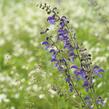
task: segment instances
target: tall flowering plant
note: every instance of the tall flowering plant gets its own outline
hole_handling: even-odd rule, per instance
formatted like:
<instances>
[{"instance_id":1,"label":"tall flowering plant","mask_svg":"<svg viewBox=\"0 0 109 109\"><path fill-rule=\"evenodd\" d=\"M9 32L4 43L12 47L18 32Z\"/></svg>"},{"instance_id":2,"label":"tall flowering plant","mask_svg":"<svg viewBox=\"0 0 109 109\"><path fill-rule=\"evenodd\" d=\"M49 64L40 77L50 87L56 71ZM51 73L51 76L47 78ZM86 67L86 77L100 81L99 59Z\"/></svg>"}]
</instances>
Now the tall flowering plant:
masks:
<instances>
[{"instance_id":1,"label":"tall flowering plant","mask_svg":"<svg viewBox=\"0 0 109 109\"><path fill-rule=\"evenodd\" d=\"M50 54L51 56L51 61L58 70L60 73L64 75L65 81L68 85L69 89L69 93L75 94L76 92L77 97L79 97L81 101L81 107L79 108L90 109L99 109L103 107L105 103L102 97L96 95L95 86L96 78L98 77L102 77L102 73L105 71L97 65L93 65L91 59L91 54L89 54L86 48L84 48L83 44L79 44L77 38L76 33L72 30L69 19L65 16L60 16L58 12L56 7L52 8L45 3L46 4L42 4L38 5L40 8L45 10L49 16L48 15L47 21L50 26L46 27L46 29L42 31L41 32L40 34L45 36L45 40L41 43ZM82 93L81 89L85 91L85 94Z\"/></svg>"}]
</instances>

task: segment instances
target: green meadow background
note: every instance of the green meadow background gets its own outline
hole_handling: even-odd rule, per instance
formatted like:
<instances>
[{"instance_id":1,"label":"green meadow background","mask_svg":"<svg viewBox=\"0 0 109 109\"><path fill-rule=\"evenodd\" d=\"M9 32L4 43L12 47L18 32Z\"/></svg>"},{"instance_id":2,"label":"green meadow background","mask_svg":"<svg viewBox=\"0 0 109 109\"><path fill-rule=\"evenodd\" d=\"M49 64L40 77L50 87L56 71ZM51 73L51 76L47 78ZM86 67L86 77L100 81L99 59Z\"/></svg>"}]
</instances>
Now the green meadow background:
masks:
<instances>
[{"instance_id":1,"label":"green meadow background","mask_svg":"<svg viewBox=\"0 0 109 109\"><path fill-rule=\"evenodd\" d=\"M47 22L46 20L47 16L45 11L40 9L35 6L39 3L47 2L52 7L57 6L61 16L64 15L68 17L71 25L72 25L76 32L79 42L82 42L84 45L92 55L93 64L96 64L102 67L105 71L102 78L97 79L96 90L97 94L103 97L106 103L103 109L109 109L109 50L109 0L96 0L98 3L99 10L97 10L93 3L91 5L90 2L92 0L43 0L41 1L37 0L31 1L33 0L0 0L0 109L77 109L80 101L74 97L73 97L71 93L64 91L66 85L65 81L54 66L50 61L50 56L48 52L44 49L41 43L44 39L44 37L40 36L40 31L46 27Z\"/></svg>"}]
</instances>

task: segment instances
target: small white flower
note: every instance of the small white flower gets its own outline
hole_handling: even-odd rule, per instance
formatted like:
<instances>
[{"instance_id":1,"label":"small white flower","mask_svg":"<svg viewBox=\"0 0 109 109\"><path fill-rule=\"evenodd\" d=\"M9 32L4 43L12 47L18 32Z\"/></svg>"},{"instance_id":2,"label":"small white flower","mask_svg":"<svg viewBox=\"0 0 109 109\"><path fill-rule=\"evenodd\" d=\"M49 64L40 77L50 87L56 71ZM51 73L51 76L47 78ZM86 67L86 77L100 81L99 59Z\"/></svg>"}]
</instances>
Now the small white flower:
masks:
<instances>
[{"instance_id":1,"label":"small white flower","mask_svg":"<svg viewBox=\"0 0 109 109\"><path fill-rule=\"evenodd\" d=\"M7 95L5 94L0 94L0 102L4 101L7 97Z\"/></svg>"},{"instance_id":2,"label":"small white flower","mask_svg":"<svg viewBox=\"0 0 109 109\"><path fill-rule=\"evenodd\" d=\"M39 97L41 99L45 98L45 95L44 94L40 94Z\"/></svg>"},{"instance_id":3,"label":"small white flower","mask_svg":"<svg viewBox=\"0 0 109 109\"><path fill-rule=\"evenodd\" d=\"M47 90L53 95L57 94L55 93L57 92L51 89Z\"/></svg>"}]
</instances>

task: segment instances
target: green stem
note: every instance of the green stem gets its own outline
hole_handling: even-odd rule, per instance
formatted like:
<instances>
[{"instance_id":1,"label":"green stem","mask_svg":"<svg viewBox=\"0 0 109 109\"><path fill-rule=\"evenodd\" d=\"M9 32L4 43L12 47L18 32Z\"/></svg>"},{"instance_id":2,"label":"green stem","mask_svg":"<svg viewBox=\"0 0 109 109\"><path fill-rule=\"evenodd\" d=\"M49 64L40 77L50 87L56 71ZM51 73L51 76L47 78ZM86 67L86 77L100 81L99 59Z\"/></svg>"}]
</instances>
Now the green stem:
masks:
<instances>
[{"instance_id":1,"label":"green stem","mask_svg":"<svg viewBox=\"0 0 109 109\"><path fill-rule=\"evenodd\" d=\"M81 94L78 92L77 88L75 86L73 81L72 78L70 78L71 83L72 83L73 87L77 95L79 96L85 107L86 106L88 109L90 109L87 105L83 98L82 98ZM65 72L66 76L71 73L69 72L69 69L67 65L67 62L65 62L65 64L67 69L67 73ZM69 73L67 74L67 73Z\"/></svg>"}]
</instances>

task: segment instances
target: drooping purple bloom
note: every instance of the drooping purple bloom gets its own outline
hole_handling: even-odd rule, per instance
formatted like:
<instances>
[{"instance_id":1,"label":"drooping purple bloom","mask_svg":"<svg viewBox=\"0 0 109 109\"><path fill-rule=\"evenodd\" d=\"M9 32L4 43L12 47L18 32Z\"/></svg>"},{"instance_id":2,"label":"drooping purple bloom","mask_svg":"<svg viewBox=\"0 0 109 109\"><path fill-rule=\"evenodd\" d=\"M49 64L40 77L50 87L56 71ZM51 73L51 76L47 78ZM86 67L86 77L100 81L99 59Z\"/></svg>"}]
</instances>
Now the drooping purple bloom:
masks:
<instances>
[{"instance_id":1,"label":"drooping purple bloom","mask_svg":"<svg viewBox=\"0 0 109 109\"><path fill-rule=\"evenodd\" d=\"M64 48L70 49L72 47L69 41L70 40L65 40L64 43Z\"/></svg>"},{"instance_id":2,"label":"drooping purple bloom","mask_svg":"<svg viewBox=\"0 0 109 109\"><path fill-rule=\"evenodd\" d=\"M70 83L70 78L68 76L66 79L66 82Z\"/></svg>"},{"instance_id":3,"label":"drooping purple bloom","mask_svg":"<svg viewBox=\"0 0 109 109\"><path fill-rule=\"evenodd\" d=\"M60 66L59 65L59 61L57 60L54 65L56 67Z\"/></svg>"},{"instance_id":4,"label":"drooping purple bloom","mask_svg":"<svg viewBox=\"0 0 109 109\"><path fill-rule=\"evenodd\" d=\"M52 57L51 62L57 61L56 56L56 54L53 54Z\"/></svg>"},{"instance_id":5,"label":"drooping purple bloom","mask_svg":"<svg viewBox=\"0 0 109 109\"><path fill-rule=\"evenodd\" d=\"M94 66L93 71L94 74L100 77L102 77L102 74L99 73L103 72L105 71L98 66Z\"/></svg>"},{"instance_id":6,"label":"drooping purple bloom","mask_svg":"<svg viewBox=\"0 0 109 109\"><path fill-rule=\"evenodd\" d=\"M65 24L62 20L60 23L60 27L62 28L66 25Z\"/></svg>"},{"instance_id":7,"label":"drooping purple bloom","mask_svg":"<svg viewBox=\"0 0 109 109\"><path fill-rule=\"evenodd\" d=\"M62 16L61 19L61 21L64 21L65 23L69 23L68 18L67 20L66 16Z\"/></svg>"},{"instance_id":8,"label":"drooping purple bloom","mask_svg":"<svg viewBox=\"0 0 109 109\"><path fill-rule=\"evenodd\" d=\"M55 24L56 20L55 21L55 16L53 15L54 16L49 16L47 20L50 24Z\"/></svg>"},{"instance_id":9,"label":"drooping purple bloom","mask_svg":"<svg viewBox=\"0 0 109 109\"><path fill-rule=\"evenodd\" d=\"M40 44L45 45L50 44L46 41L44 41Z\"/></svg>"},{"instance_id":10,"label":"drooping purple bloom","mask_svg":"<svg viewBox=\"0 0 109 109\"><path fill-rule=\"evenodd\" d=\"M74 73L76 76L80 76L84 81L86 78L85 79L86 75L86 74L84 70L83 69L79 69L79 68L75 70Z\"/></svg>"},{"instance_id":11,"label":"drooping purple bloom","mask_svg":"<svg viewBox=\"0 0 109 109\"><path fill-rule=\"evenodd\" d=\"M78 69L78 66L74 65L72 66L71 67L71 68Z\"/></svg>"},{"instance_id":12,"label":"drooping purple bloom","mask_svg":"<svg viewBox=\"0 0 109 109\"><path fill-rule=\"evenodd\" d=\"M52 49L48 52L55 54L56 53L55 49Z\"/></svg>"},{"instance_id":13,"label":"drooping purple bloom","mask_svg":"<svg viewBox=\"0 0 109 109\"><path fill-rule=\"evenodd\" d=\"M78 70L77 68L74 72L75 75L78 76L79 76L80 72L79 68Z\"/></svg>"},{"instance_id":14,"label":"drooping purple bloom","mask_svg":"<svg viewBox=\"0 0 109 109\"><path fill-rule=\"evenodd\" d=\"M45 49L47 49L51 47L51 46L48 41L44 41L40 44L45 45Z\"/></svg>"},{"instance_id":15,"label":"drooping purple bloom","mask_svg":"<svg viewBox=\"0 0 109 109\"><path fill-rule=\"evenodd\" d=\"M86 79L83 84L84 87L88 87L89 85L89 83Z\"/></svg>"},{"instance_id":16,"label":"drooping purple bloom","mask_svg":"<svg viewBox=\"0 0 109 109\"><path fill-rule=\"evenodd\" d=\"M60 35L64 36L68 35L68 33L67 29L63 29L61 27L58 31L58 35Z\"/></svg>"},{"instance_id":17,"label":"drooping purple bloom","mask_svg":"<svg viewBox=\"0 0 109 109\"><path fill-rule=\"evenodd\" d=\"M64 40L64 36L60 34L59 36L58 34L58 40L62 40L60 41Z\"/></svg>"},{"instance_id":18,"label":"drooping purple bloom","mask_svg":"<svg viewBox=\"0 0 109 109\"><path fill-rule=\"evenodd\" d=\"M86 80L86 72L82 69L80 69L80 75L84 81L85 78Z\"/></svg>"},{"instance_id":19,"label":"drooping purple bloom","mask_svg":"<svg viewBox=\"0 0 109 109\"><path fill-rule=\"evenodd\" d=\"M62 64L66 65L66 60L67 59L63 58L59 60Z\"/></svg>"},{"instance_id":20,"label":"drooping purple bloom","mask_svg":"<svg viewBox=\"0 0 109 109\"><path fill-rule=\"evenodd\" d=\"M83 85L83 86L88 93L89 87L90 89L90 84L88 80L86 79L85 78Z\"/></svg>"},{"instance_id":21,"label":"drooping purple bloom","mask_svg":"<svg viewBox=\"0 0 109 109\"><path fill-rule=\"evenodd\" d=\"M69 23L68 19L64 16L63 15L60 19L60 27L62 28L68 23Z\"/></svg>"}]
</instances>

